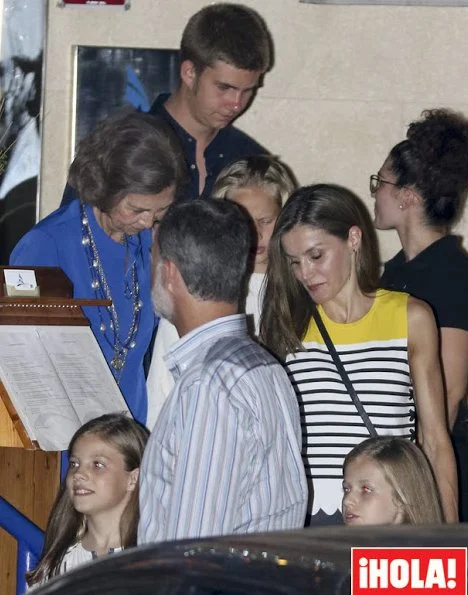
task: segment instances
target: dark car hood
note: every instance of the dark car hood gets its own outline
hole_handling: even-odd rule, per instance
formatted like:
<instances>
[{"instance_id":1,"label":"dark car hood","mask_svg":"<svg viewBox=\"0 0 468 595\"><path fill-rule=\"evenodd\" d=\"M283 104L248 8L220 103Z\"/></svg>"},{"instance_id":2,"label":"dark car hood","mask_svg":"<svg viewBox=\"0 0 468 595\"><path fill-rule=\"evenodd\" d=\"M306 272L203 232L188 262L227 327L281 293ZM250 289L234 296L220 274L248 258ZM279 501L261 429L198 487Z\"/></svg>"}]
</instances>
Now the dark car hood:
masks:
<instances>
[{"instance_id":1,"label":"dark car hood","mask_svg":"<svg viewBox=\"0 0 468 595\"><path fill-rule=\"evenodd\" d=\"M350 552L352 547L468 547L468 524L455 525L367 527L323 527L284 532L187 540L144 546L127 550L119 554L109 555L52 580L34 593L38 595L58 594L69 595L119 594L146 595L157 593L168 595L180 595L189 593L195 595L243 595L249 593L267 594L282 593L294 594L347 595L350 591Z\"/></svg>"}]
</instances>

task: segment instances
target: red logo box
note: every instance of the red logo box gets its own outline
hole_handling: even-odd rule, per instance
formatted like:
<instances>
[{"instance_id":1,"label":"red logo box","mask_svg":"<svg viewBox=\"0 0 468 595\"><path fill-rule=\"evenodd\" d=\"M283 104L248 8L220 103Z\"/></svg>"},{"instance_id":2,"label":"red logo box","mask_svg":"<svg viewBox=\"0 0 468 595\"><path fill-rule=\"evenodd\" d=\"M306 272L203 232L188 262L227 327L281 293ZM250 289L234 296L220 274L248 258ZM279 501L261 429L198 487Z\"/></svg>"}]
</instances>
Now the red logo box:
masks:
<instances>
[{"instance_id":1,"label":"red logo box","mask_svg":"<svg viewBox=\"0 0 468 595\"><path fill-rule=\"evenodd\" d=\"M442 595L467 595L467 548L460 547L448 548L367 548L355 547L351 549L351 595L424 595L428 593Z\"/></svg>"}]
</instances>

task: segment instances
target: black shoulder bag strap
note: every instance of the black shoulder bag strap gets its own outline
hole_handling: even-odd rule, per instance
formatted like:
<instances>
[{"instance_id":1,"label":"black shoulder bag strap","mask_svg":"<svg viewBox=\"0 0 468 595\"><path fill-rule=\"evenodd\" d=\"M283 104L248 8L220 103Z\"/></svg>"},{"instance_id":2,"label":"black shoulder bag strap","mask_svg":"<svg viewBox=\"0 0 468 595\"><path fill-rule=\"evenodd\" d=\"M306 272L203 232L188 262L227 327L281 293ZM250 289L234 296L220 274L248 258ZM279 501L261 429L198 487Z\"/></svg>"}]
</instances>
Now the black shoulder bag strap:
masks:
<instances>
[{"instance_id":1,"label":"black shoulder bag strap","mask_svg":"<svg viewBox=\"0 0 468 595\"><path fill-rule=\"evenodd\" d=\"M313 315L314 319L326 345L328 350L348 392L371 437L379 436L369 416L365 410L355 390L343 365L338 354L321 318L317 308L314 308Z\"/></svg>"}]
</instances>

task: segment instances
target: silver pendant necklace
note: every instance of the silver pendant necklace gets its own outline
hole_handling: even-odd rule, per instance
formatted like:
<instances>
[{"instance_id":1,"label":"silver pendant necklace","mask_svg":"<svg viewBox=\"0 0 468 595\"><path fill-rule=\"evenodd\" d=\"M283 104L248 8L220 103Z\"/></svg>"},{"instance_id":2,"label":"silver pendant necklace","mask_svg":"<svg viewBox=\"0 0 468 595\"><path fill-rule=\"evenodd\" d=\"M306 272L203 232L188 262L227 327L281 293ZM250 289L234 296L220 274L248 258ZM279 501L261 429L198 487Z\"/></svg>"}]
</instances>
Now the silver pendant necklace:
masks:
<instances>
[{"instance_id":1,"label":"silver pendant necklace","mask_svg":"<svg viewBox=\"0 0 468 595\"><path fill-rule=\"evenodd\" d=\"M100 323L100 330L113 350L113 357L110 362L112 371L118 383L125 365L128 351L135 347L142 305L140 294L135 261L131 264L130 283L126 284L125 291L126 299L133 299L132 317L128 334L123 340L120 335L121 329L118 315L101 261L86 211L85 205L81 202L82 244L87 254L91 278L91 287L94 291L97 299L107 299L111 301L111 305L104 308L99 307ZM128 250L128 245L126 237L125 242Z\"/></svg>"}]
</instances>

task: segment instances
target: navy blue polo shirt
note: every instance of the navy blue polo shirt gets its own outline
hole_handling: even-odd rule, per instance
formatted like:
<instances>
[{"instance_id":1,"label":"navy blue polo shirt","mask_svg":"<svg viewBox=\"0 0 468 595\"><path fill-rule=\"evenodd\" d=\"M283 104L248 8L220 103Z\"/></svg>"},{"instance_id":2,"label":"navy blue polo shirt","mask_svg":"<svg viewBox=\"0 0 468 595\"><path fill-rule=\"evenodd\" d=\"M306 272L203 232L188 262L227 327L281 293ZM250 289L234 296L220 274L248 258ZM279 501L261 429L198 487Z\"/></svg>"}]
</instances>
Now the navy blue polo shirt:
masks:
<instances>
[{"instance_id":1,"label":"navy blue polo shirt","mask_svg":"<svg viewBox=\"0 0 468 595\"><path fill-rule=\"evenodd\" d=\"M408 262L402 250L385 264L385 268L380 283L382 288L399 291L404 291L427 302L432 308L439 328L449 327L468 330L468 257L460 244L460 239L453 235L447 235L434 242Z\"/></svg>"},{"instance_id":2,"label":"navy blue polo shirt","mask_svg":"<svg viewBox=\"0 0 468 595\"><path fill-rule=\"evenodd\" d=\"M199 175L196 163L196 139L189 134L169 113L164 106L170 94L160 94L156 99L151 108L149 113L163 117L174 130L181 143L190 178L184 193L187 198L204 198L210 196L214 182L222 169L237 159L269 153L268 151L243 132L231 125L220 129L205 151L204 155L205 159L206 173L205 187L201 196L199 194Z\"/></svg>"}]
</instances>

